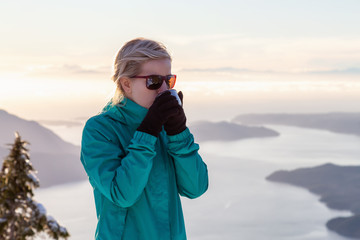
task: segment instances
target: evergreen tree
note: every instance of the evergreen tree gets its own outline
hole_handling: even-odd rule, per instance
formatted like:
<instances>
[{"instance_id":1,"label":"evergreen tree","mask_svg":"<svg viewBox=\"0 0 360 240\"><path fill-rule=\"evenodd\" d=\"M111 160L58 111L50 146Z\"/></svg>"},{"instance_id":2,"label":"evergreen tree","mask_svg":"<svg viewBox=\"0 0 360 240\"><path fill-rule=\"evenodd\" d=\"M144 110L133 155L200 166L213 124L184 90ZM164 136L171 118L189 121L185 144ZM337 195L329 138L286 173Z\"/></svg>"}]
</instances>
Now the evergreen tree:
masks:
<instances>
[{"instance_id":1,"label":"evergreen tree","mask_svg":"<svg viewBox=\"0 0 360 240\"><path fill-rule=\"evenodd\" d=\"M25 146L27 142L22 140L17 132L14 144L10 144L12 147L9 155L5 158L0 175L0 240L18 240L33 239L39 233L44 233L53 239L57 239L61 238L66 239L70 236L67 229L59 225L56 220L46 214L46 211L42 204L36 202L32 199L34 195L33 189L39 187L39 181L35 174L35 170L30 161L28 150Z\"/></svg>"}]
</instances>

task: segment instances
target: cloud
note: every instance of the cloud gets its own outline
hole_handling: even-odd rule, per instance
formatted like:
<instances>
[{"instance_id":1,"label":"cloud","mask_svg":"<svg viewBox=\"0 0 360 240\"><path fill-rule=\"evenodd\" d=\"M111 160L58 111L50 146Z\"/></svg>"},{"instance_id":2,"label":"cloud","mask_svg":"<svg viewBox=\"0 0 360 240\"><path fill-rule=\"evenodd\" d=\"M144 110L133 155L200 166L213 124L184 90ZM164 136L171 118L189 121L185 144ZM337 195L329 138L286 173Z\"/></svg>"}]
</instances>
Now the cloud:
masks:
<instances>
[{"instance_id":1,"label":"cloud","mask_svg":"<svg viewBox=\"0 0 360 240\"><path fill-rule=\"evenodd\" d=\"M334 69L314 71L310 71L304 70L300 71L284 71L260 70L256 70L245 68L223 67L219 67L221 68L187 68L179 69L179 72L189 72L210 73L246 73L279 74L360 74L360 68L354 68L338 69Z\"/></svg>"},{"instance_id":2,"label":"cloud","mask_svg":"<svg viewBox=\"0 0 360 240\"><path fill-rule=\"evenodd\" d=\"M219 68L187 68L181 69L178 71L187 72L234 72L244 72L251 73L249 72L258 73L274 73L274 71L261 71L244 68L225 67L221 67Z\"/></svg>"},{"instance_id":3,"label":"cloud","mask_svg":"<svg viewBox=\"0 0 360 240\"><path fill-rule=\"evenodd\" d=\"M105 67L86 67L88 68L79 65L73 64L64 64L61 68L67 72L75 74L102 74L106 73Z\"/></svg>"},{"instance_id":4,"label":"cloud","mask_svg":"<svg viewBox=\"0 0 360 240\"><path fill-rule=\"evenodd\" d=\"M336 69L324 71L311 71L307 73L314 74L357 74L355 75L360 74L360 68L349 68L345 69Z\"/></svg>"},{"instance_id":5,"label":"cloud","mask_svg":"<svg viewBox=\"0 0 360 240\"><path fill-rule=\"evenodd\" d=\"M49 77L54 78L65 77L69 77L73 76L79 78L86 77L90 77L109 76L111 73L111 69L107 66L84 66L76 64L68 64L58 65L51 64L47 65L36 65L28 66L24 72L26 76L37 77Z\"/></svg>"},{"instance_id":6,"label":"cloud","mask_svg":"<svg viewBox=\"0 0 360 240\"><path fill-rule=\"evenodd\" d=\"M54 126L60 126L73 127L82 126L83 124L82 122L74 121L57 120L38 120L37 122L41 123L39 124Z\"/></svg>"}]
</instances>

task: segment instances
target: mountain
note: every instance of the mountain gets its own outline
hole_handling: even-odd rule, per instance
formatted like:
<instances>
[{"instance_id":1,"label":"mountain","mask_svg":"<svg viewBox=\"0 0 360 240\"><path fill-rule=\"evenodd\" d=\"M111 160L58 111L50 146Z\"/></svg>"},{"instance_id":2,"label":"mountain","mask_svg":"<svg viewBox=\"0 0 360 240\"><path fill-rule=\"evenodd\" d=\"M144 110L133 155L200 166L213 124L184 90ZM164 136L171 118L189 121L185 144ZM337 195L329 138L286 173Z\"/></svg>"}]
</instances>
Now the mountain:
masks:
<instances>
[{"instance_id":1,"label":"mountain","mask_svg":"<svg viewBox=\"0 0 360 240\"><path fill-rule=\"evenodd\" d=\"M38 171L37 175L40 181L41 187L47 187L60 184L88 179L80 161L80 147L64 141L50 130L42 126L38 123L34 121L29 121L8 113L4 110L0 110L0 163L1 165L3 160L9 153L10 146L6 144L12 144L15 138L14 132L18 131L23 140L30 142L30 144L26 147L29 149L30 159L33 164L34 168Z\"/></svg>"},{"instance_id":2,"label":"mountain","mask_svg":"<svg viewBox=\"0 0 360 240\"><path fill-rule=\"evenodd\" d=\"M41 187L47 187L60 184L88 179L80 161L80 147L64 141L54 133L37 122L33 121L29 121L8 113L4 110L0 110L0 165L3 160L9 153L10 146L6 144L12 144L15 138L14 134L16 130L23 139L31 143L27 146L30 151L30 159L38 173L37 175L40 180ZM210 123L212 122L198 122L192 125L192 130L197 140L202 141L216 140L221 141L228 141L248 138L261 137L272 137L280 135L273 130L262 127L254 127L242 126L238 124L226 122Z\"/></svg>"},{"instance_id":3,"label":"mountain","mask_svg":"<svg viewBox=\"0 0 360 240\"><path fill-rule=\"evenodd\" d=\"M268 176L266 179L270 181L285 183L305 188L313 193L321 196L320 201L326 204L329 208L339 210L347 210L352 212L355 216L338 218L333 219L327 222L327 227L341 235L358 239L360 239L360 230L359 232L360 219L360 166L339 166L332 164L323 165L311 168L303 168L290 171L277 171Z\"/></svg>"},{"instance_id":4,"label":"mountain","mask_svg":"<svg viewBox=\"0 0 360 240\"><path fill-rule=\"evenodd\" d=\"M238 123L249 124L273 124L293 126L326 130L337 133L348 134L360 136L360 113L345 113L335 112L333 113L311 114L243 114L235 117L233 121Z\"/></svg>"},{"instance_id":5,"label":"mountain","mask_svg":"<svg viewBox=\"0 0 360 240\"><path fill-rule=\"evenodd\" d=\"M215 123L206 121L200 121L193 123L190 127L192 132L194 136L197 141L209 141L213 140L218 141L230 141L244 139L249 138L270 137L274 137L279 136L279 133L273 130L263 127L255 127L243 126L235 123L225 122L224 121Z\"/></svg>"},{"instance_id":6,"label":"mountain","mask_svg":"<svg viewBox=\"0 0 360 240\"><path fill-rule=\"evenodd\" d=\"M14 138L14 132L18 131L20 135L24 140L28 140L31 144L31 152L38 152L64 153L79 154L79 147L76 146L63 140L50 130L44 127L35 121L31 121L25 120L14 115L10 114L3 110L0 110L0 146L3 146L9 143L12 143Z\"/></svg>"}]
</instances>

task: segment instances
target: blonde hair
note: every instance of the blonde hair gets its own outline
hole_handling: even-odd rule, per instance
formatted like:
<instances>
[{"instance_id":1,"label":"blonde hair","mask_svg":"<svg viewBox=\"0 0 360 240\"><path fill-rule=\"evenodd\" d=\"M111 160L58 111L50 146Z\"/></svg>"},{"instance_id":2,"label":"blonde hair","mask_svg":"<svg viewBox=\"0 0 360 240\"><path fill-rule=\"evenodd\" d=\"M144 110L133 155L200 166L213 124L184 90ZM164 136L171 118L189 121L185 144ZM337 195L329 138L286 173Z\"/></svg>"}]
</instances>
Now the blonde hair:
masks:
<instances>
[{"instance_id":1,"label":"blonde hair","mask_svg":"<svg viewBox=\"0 0 360 240\"><path fill-rule=\"evenodd\" d=\"M112 79L116 84L116 91L114 96L112 99L112 104L115 105L122 101L124 92L121 85L120 80L121 78L126 77L130 78L135 76L140 73L142 64L147 61L155 59L159 59L166 58L172 60L171 57L166 48L162 43L147 39L141 38L136 38L124 44L124 45L118 52L115 59L114 66L114 73Z\"/></svg>"}]
</instances>

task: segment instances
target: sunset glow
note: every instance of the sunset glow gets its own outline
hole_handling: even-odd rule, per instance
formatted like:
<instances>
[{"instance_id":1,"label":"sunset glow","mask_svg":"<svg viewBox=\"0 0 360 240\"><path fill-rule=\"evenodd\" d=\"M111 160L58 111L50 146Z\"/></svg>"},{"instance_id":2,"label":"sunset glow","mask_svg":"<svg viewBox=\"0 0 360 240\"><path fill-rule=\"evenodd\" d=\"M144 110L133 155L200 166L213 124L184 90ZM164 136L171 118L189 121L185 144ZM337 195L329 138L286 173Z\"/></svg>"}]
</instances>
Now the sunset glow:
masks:
<instances>
[{"instance_id":1,"label":"sunset glow","mask_svg":"<svg viewBox=\"0 0 360 240\"><path fill-rule=\"evenodd\" d=\"M314 100L328 102L323 111L340 111L360 93L359 79L360 71L360 33L356 24L360 20L357 10L360 6L359 1L348 1L346 5L339 1L264 1L227 1L220 3L207 1L171 3L172 17L165 20L153 14L148 18L149 8L165 13L170 7L162 0L152 3L141 1L135 5L129 2L108 1L103 3L95 1L64 1L60 4L41 0L32 3L21 1L1 3L0 14L3 19L0 23L1 34L0 49L0 108L28 118L54 118L59 114L41 115L41 103L55 104L67 110L63 118L73 118L90 114L89 110L95 105L99 108L113 95L114 84L110 81L115 53L126 41L141 36L164 42L173 57L173 73L179 74L175 89L183 91L191 103L206 102L209 97L220 97L222 101L255 103L259 99L286 99L290 102L303 96L314 96ZM315 111L308 104L297 108ZM19 102L31 103L31 108L24 108ZM350 111L359 111L358 104L353 104ZM282 105L285 112L292 106ZM133 19L130 22L122 19Z\"/></svg>"}]
</instances>

